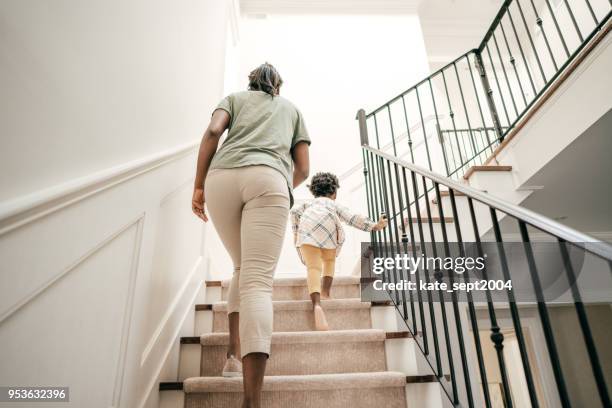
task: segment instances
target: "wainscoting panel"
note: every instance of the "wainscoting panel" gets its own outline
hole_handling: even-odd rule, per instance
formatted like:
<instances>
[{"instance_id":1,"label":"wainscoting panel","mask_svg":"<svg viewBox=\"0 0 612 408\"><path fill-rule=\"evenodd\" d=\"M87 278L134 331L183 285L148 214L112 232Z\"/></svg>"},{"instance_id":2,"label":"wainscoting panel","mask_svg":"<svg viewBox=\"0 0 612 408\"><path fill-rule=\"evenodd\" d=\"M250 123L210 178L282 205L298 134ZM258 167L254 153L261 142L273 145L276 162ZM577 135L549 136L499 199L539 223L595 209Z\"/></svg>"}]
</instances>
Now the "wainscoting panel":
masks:
<instances>
[{"instance_id":1,"label":"wainscoting panel","mask_svg":"<svg viewBox=\"0 0 612 408\"><path fill-rule=\"evenodd\" d=\"M129 315L133 282L136 273L135 262L140 244L140 226L142 217L118 231L43 290L0 324L0 358L3 368L0 372L0 384L26 385L69 386L71 406L88 406L93 401L100 406L112 406L113 394L119 394L122 387L115 385L123 361L127 332L124 327Z\"/></svg>"},{"instance_id":2,"label":"wainscoting panel","mask_svg":"<svg viewBox=\"0 0 612 408\"><path fill-rule=\"evenodd\" d=\"M172 373L178 374L178 346L178 338L193 326L193 304L205 277L202 239L205 227L191 212L190 205L197 144L189 148L176 148L90 176L83 182L77 180L55 187L52 195L42 192L23 199L23 212L17 206L0 203L0 302L0 384L70 386L70 406L133 408L155 399L158 379L172 380Z\"/></svg>"}]
</instances>

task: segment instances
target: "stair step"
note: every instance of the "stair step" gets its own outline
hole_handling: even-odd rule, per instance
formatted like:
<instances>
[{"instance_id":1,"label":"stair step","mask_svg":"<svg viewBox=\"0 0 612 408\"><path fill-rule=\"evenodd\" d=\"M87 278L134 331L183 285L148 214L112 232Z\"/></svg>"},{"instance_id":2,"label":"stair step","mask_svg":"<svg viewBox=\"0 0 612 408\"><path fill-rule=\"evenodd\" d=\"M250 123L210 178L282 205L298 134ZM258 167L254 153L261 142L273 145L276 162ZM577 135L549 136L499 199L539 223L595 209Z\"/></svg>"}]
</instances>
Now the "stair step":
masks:
<instances>
[{"instance_id":1,"label":"stair step","mask_svg":"<svg viewBox=\"0 0 612 408\"><path fill-rule=\"evenodd\" d=\"M366 329L371 329L370 302L362 302L358 299L334 299L321 301L331 330ZM289 332L314 330L314 320L312 310L312 304L310 300L286 300L284 301L273 301L274 315L274 330L280 332ZM196 311L206 307L213 311L213 332L228 332L227 303L223 301L211 305L196 305Z\"/></svg>"},{"instance_id":2,"label":"stair step","mask_svg":"<svg viewBox=\"0 0 612 408\"><path fill-rule=\"evenodd\" d=\"M286 407L299 408L322 406L329 408L344 408L349 406L353 408L370 408L374 406L383 406L387 408L406 408L405 393L406 375L398 372L374 372L368 373L321 374L312 375L267 376L263 379L262 406L273 408L282 408ZM195 377L184 380L185 408L204 408L240 406L242 394L242 378L202 377Z\"/></svg>"},{"instance_id":3,"label":"stair step","mask_svg":"<svg viewBox=\"0 0 612 408\"><path fill-rule=\"evenodd\" d=\"M440 191L440 196L443 197L448 197L450 196L450 192L447 190L442 190L444 191ZM465 194L459 191L454 191L455 198L456 197L466 196L465 195ZM438 201L436 196L435 198L435 192L434 194L434 198L431 199L431 203L437 205Z\"/></svg>"},{"instance_id":4,"label":"stair step","mask_svg":"<svg viewBox=\"0 0 612 408\"><path fill-rule=\"evenodd\" d=\"M309 298L309 293L307 287L306 278L300 277L294 278L280 278L274 280L273 293L273 300L301 300ZM339 276L334 279L331 294L335 299L342 299L359 298L360 294L359 277L347 276ZM230 280L225 280L221 281L211 281L207 282L207 286L218 286L222 287L222 300L227 300L228 296Z\"/></svg>"},{"instance_id":5,"label":"stair step","mask_svg":"<svg viewBox=\"0 0 612 408\"><path fill-rule=\"evenodd\" d=\"M321 332L278 332L273 334L270 358L267 363L266 374L271 376L286 375L328 374L358 372L374 372L386 370L385 351L384 342L388 335L382 330L345 330ZM228 333L214 333L201 336L199 340L202 346L200 376L219 376L222 370L225 359L229 337Z\"/></svg>"},{"instance_id":6,"label":"stair step","mask_svg":"<svg viewBox=\"0 0 612 408\"><path fill-rule=\"evenodd\" d=\"M512 166L500 165L478 165L476 166L471 166L466 172L463 177L466 181L470 178L472 174L478 171L483 172L494 172L498 171L507 172L512 171Z\"/></svg>"}]
</instances>

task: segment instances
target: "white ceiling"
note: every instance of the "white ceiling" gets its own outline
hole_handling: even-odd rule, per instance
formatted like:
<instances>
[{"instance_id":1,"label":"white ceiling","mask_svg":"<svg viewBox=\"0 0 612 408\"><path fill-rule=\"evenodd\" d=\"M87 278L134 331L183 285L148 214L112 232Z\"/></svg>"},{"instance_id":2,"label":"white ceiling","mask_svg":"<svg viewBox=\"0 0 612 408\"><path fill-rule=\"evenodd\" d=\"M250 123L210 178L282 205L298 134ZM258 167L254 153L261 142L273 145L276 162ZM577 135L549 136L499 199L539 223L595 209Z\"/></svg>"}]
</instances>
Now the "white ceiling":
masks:
<instances>
[{"instance_id":1,"label":"white ceiling","mask_svg":"<svg viewBox=\"0 0 612 408\"><path fill-rule=\"evenodd\" d=\"M240 5L242 13L247 14L395 14L410 13L415 14L422 0L240 0Z\"/></svg>"},{"instance_id":2,"label":"white ceiling","mask_svg":"<svg viewBox=\"0 0 612 408\"><path fill-rule=\"evenodd\" d=\"M502 4L503 0L423 0L420 5L418 13L420 17L423 34L431 69L435 70L451 61L460 55L478 46Z\"/></svg>"}]
</instances>

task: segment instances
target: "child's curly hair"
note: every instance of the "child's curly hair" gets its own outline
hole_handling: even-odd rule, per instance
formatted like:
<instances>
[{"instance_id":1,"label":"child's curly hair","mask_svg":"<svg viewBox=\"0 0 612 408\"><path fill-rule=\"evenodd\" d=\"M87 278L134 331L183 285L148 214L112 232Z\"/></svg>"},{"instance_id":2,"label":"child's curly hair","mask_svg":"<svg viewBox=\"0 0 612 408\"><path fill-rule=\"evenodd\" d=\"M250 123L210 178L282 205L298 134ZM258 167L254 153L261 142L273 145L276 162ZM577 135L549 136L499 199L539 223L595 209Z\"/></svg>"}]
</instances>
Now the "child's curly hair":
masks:
<instances>
[{"instance_id":1,"label":"child's curly hair","mask_svg":"<svg viewBox=\"0 0 612 408\"><path fill-rule=\"evenodd\" d=\"M312 177L311 183L308 187L315 198L318 197L329 197L333 195L339 187L339 182L337 176L331 173L325 172L319 172Z\"/></svg>"}]
</instances>

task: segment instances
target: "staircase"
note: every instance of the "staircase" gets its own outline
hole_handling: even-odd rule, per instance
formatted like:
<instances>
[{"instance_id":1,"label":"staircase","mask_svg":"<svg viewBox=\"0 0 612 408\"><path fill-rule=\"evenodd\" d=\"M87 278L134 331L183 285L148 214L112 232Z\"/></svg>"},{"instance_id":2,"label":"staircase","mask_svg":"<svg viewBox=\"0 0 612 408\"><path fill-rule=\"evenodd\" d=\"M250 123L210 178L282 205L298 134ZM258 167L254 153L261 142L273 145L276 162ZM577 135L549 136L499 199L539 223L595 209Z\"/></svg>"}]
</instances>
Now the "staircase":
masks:
<instances>
[{"instance_id":1,"label":"staircase","mask_svg":"<svg viewBox=\"0 0 612 408\"><path fill-rule=\"evenodd\" d=\"M347 171L347 177L363 168L365 197L371 219L383 212L389 215L389 229L371 234L372 257L422 254L450 256L451 248L463 254L468 242L483 256L485 248L498 250L496 269L505 278L533 288L534 297L526 300L508 289L494 295L490 289L477 296L415 290L386 290L387 301L362 302L374 279L389 284L422 279L437 283L453 279L466 283L489 276L449 275L434 267L420 268L414 276L396 268L375 277L368 269L365 276L337 278L333 286L332 300L322 302L332 331L316 332L304 279L277 279L274 283L274 332L262 398L264 407L444 407L610 407L610 350L608 331L612 290L612 246L518 205L541 187L528 184L532 176L570 144L590 125L604 114L609 104L610 17L612 13L609 0L564 1L553 7L549 0L506 0L479 45L369 113L357 112L364 163ZM206 408L240 406L242 378L220 378L228 337L226 300L228 281L209 281L201 292L205 301L195 306L195 337L182 337L178 382L160 383L161 408ZM543 294L554 279L575 282L552 300ZM577 100L590 100L597 109L588 108L566 120L567 103L575 108ZM542 263L536 241L548 243L553 250ZM576 267L575 256L589 261ZM554 264L554 276L544 268Z\"/></svg>"},{"instance_id":2,"label":"staircase","mask_svg":"<svg viewBox=\"0 0 612 408\"><path fill-rule=\"evenodd\" d=\"M395 267L367 278L382 281L388 288L398 283L471 283L488 279L490 273L528 289L530 297L518 290L485 290L478 293L386 289L434 378L439 382L444 405L459 407L610 407L610 336L597 332L610 325L612 294L612 246L519 205L546 186L534 184L533 180L552 180L550 166L559 155L562 166L569 166L567 150L572 144L574 153L585 146L574 143L610 111L611 3L607 1L561 2L555 7L548 1L506 0L479 45L367 114L363 109L357 112L363 156L364 191L370 217L389 213L389 229L371 234L371 257L463 256L469 248L481 256L494 252L498 257L479 273L456 274L436 266L419 267L414 275ZM575 185L564 185L548 195L574 201ZM591 184L600 199L606 200L608 188ZM563 280L561 293L546 296L547 290ZM581 164L596 156L596 147L581 159ZM600 304L606 316L594 317ZM595 179L587 175L578 182ZM538 173L547 169L547 179Z\"/></svg>"},{"instance_id":3,"label":"staircase","mask_svg":"<svg viewBox=\"0 0 612 408\"><path fill-rule=\"evenodd\" d=\"M419 407L419 395L434 394L427 398L432 407L438 406L440 399L436 398L437 382L429 375L417 375L412 338L397 318L390 302L360 302L360 277L337 277L332 288L332 300L322 301L331 330L324 332L315 331L311 305L304 278L275 279L273 292L274 320L271 355L268 363L264 382L262 407L303 407L324 406L334 408L383 406L392 408ZM195 336L181 338L180 382L160 384L162 408L188 408L239 407L242 394L242 378L224 378L220 376L224 362L228 343L226 301L229 281L208 281L203 289L203 295L208 303L195 305ZM407 406L407 392L416 394Z\"/></svg>"}]
</instances>

